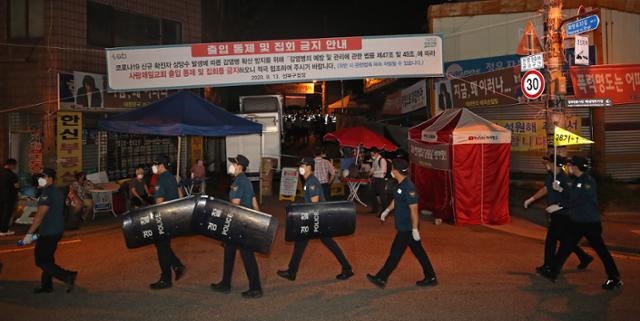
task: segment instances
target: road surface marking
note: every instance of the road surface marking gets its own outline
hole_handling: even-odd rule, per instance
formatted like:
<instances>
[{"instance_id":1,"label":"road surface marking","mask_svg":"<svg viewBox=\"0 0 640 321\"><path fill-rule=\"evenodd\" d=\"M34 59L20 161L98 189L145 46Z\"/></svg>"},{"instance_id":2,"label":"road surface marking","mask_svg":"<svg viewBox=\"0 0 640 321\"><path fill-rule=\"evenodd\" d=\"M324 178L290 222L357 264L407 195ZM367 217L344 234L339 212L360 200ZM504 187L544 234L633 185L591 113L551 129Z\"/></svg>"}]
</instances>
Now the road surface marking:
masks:
<instances>
[{"instance_id":1,"label":"road surface marking","mask_svg":"<svg viewBox=\"0 0 640 321\"><path fill-rule=\"evenodd\" d=\"M34 246L31 246L27 247L21 247L13 249L1 250L0 249L0 254L9 253L11 253L23 251L30 250L34 249ZM74 239L76 240L71 240L58 242L58 245L63 245L77 243L78 243L82 241L79 239Z\"/></svg>"}]
</instances>

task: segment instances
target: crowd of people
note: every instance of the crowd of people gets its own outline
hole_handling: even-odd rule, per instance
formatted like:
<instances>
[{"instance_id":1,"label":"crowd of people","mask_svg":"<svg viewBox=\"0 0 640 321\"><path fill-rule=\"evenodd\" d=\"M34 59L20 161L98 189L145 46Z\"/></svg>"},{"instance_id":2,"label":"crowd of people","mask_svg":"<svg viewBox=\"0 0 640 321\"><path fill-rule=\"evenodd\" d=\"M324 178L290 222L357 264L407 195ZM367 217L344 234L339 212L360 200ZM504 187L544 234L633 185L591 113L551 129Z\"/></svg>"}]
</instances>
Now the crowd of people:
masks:
<instances>
[{"instance_id":1,"label":"crowd of people","mask_svg":"<svg viewBox=\"0 0 640 321\"><path fill-rule=\"evenodd\" d=\"M307 144L310 137L315 136L317 141L320 141L325 134L329 132L335 131L336 123L336 119L334 115L327 114L323 114L319 112L303 111L299 111L286 114L283 117L284 137L288 140L284 143L291 144Z\"/></svg>"},{"instance_id":2,"label":"crowd of people","mask_svg":"<svg viewBox=\"0 0 640 321\"><path fill-rule=\"evenodd\" d=\"M419 192L411 180L408 161L399 157L391 159L383 157L384 151L374 148L369 150L370 166L362 166L363 161L356 159L353 149L341 148L340 162L345 168L344 173L337 172L333 165L334 159L328 161L325 151L318 149L313 156L302 157L298 170L304 182L304 203L318 203L330 200L330 186L336 177L353 175L352 171L370 178L371 211L379 214L379 219L384 222L393 211L396 234L385 263L377 273L365 275L376 286L384 288L408 246L422 267L424 277L416 282L416 286L434 286L438 284L434 268L422 244L419 224L418 205ZM623 286L620 275L614 260L602 239L602 225L598 207L596 182L589 173L589 164L585 158L576 156L570 158L548 155L543 158L548 173L543 187L522 204L527 208L536 201L546 196L547 204L546 210L551 216L545 246L544 263L535 269L540 275L552 281L556 280L570 254L575 253L581 261L577 269L585 269L594 259L577 245L582 237L586 238L601 260L607 273L607 279L601 287L610 290ZM40 191L37 213L22 242L27 245L37 239L35 250L36 265L42 270L41 284L34 293L47 293L53 291L52 279L56 278L67 285L67 293L74 288L77 272L63 269L55 263L55 252L64 230L64 195L53 185L56 175L54 170L46 168L36 178ZM162 155L152 165L153 179L147 181L142 167L136 168L136 176L130 184L132 200L136 200L136 206L159 204L183 197L168 157ZM222 281L211 284L211 290L229 294L236 251L240 251L249 282L249 289L241 294L246 298L257 298L263 296L259 270L253 250L225 242ZM233 204L260 211L252 185L244 173L250 162L243 154L229 159L231 165L227 172L234 178L229 190L229 199ZM161 275L158 281L149 286L156 290L170 288L173 282L182 278L187 268L172 250L170 239L164 238L155 242ZM9 159L2 170L2 235L11 235L5 224L9 206L15 206L18 184L14 173L16 161ZM77 199L68 199L74 211L86 217L85 207L92 207L86 199L86 190L92 187L83 172L78 174L68 193ZM341 266L341 272L335 276L339 280L346 280L354 276L354 268L337 242L330 237L323 237L319 240L330 250ZM295 280L303 254L309 239L296 242L287 269L277 271L277 275L291 281ZM192 169L192 178L204 178L203 163L198 160ZM356 155L363 155L364 151L355 150ZM149 187L147 182L153 182L153 187Z\"/></svg>"}]
</instances>

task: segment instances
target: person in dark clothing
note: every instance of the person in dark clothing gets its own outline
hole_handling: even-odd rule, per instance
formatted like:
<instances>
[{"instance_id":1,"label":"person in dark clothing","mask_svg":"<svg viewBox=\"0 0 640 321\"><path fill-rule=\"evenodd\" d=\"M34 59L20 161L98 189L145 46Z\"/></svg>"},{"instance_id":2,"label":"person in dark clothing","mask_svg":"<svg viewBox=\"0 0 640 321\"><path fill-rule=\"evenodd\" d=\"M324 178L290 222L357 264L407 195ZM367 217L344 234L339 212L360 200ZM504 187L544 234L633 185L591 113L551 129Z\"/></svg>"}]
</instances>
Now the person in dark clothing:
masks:
<instances>
[{"instance_id":1,"label":"person in dark clothing","mask_svg":"<svg viewBox=\"0 0 640 321\"><path fill-rule=\"evenodd\" d=\"M35 248L35 263L42 270L41 283L40 287L35 289L33 293L49 293L53 291L53 285L52 281L54 277L67 285L67 293L72 292L78 272L65 270L55 263L55 254L58 243L62 237L64 230L64 195L53 185L55 180L56 174L54 170L46 167L37 179L41 193L38 199L38 208L32 224L29 228L21 244L30 244L34 239L34 234L37 230L39 234Z\"/></svg>"},{"instance_id":2,"label":"person in dark clothing","mask_svg":"<svg viewBox=\"0 0 640 321\"><path fill-rule=\"evenodd\" d=\"M18 195L19 179L15 172L17 165L17 161L14 159L8 159L5 163L3 168L0 173L0 236L6 236L15 235L14 231L9 230L9 226L18 200Z\"/></svg>"},{"instance_id":3,"label":"person in dark clothing","mask_svg":"<svg viewBox=\"0 0 640 321\"><path fill-rule=\"evenodd\" d=\"M85 75L82 81L82 87L78 88L76 98L76 103L81 106L86 107L95 108L102 107L102 95L100 89L96 87L95 79L89 75Z\"/></svg>"},{"instance_id":4,"label":"person in dark clothing","mask_svg":"<svg viewBox=\"0 0 640 321\"><path fill-rule=\"evenodd\" d=\"M568 188L570 179L561 168L566 162L566 158L559 156L556 157L557 174L554 181L554 155L543 156L544 164L547 170L547 175L545 181L545 185L534 195L525 201L524 208L528 208L532 203L546 195L547 197L547 205L556 204L565 200L563 194L553 189L554 184L561 186L564 189ZM543 265L536 268L537 273L541 273L546 269L550 269L560 241L566 234L571 223L568 210L561 210L551 215L545 240L544 257L544 261ZM583 270L593 261L593 257L588 254L577 245L573 252L581 260L578 269Z\"/></svg>"},{"instance_id":5,"label":"person in dark clothing","mask_svg":"<svg viewBox=\"0 0 640 321\"><path fill-rule=\"evenodd\" d=\"M171 247L170 239L161 239L155 243L157 250L158 259L161 270L161 277L159 281L150 285L150 289L163 289L172 287L172 268L175 273L175 281L179 280L184 275L186 268L174 253ZM152 165L152 171L159 174L154 195L156 204L178 199L179 195L178 187L176 177L171 174L170 169L170 162L168 157L162 156Z\"/></svg>"},{"instance_id":6,"label":"person in dark clothing","mask_svg":"<svg viewBox=\"0 0 640 321\"><path fill-rule=\"evenodd\" d=\"M542 276L550 280L555 281L568 257L576 247L580 239L584 237L588 240L590 245L598 255L605 268L608 278L602 285L603 289L611 290L622 287L623 283L620 278L620 274L614 260L606 246L602 237L602 225L598 206L596 181L587 173L589 167L585 157L574 156L569 162L569 173L576 177L574 181L570 183L567 190L556 184L553 188L568 195L567 200L550 205L546 210L553 215L561 210L566 209L570 211L569 217L572 223L566 235L562 240L558 252L553 261L551 268L543 271Z\"/></svg>"},{"instance_id":7,"label":"person in dark clothing","mask_svg":"<svg viewBox=\"0 0 640 321\"><path fill-rule=\"evenodd\" d=\"M304 190L304 198L306 203L310 203L325 202L325 197L320 182L313 174L315 164L315 160L311 157L304 157L300 163L299 172L305 179ZM293 281L295 280L301 259L308 244L309 240L296 241L288 269L277 271L278 275L286 279ZM342 272L335 277L340 280L345 280L353 276L352 268L337 243L331 237L323 237L319 239L334 255L340 263L342 267Z\"/></svg>"},{"instance_id":8,"label":"person in dark clothing","mask_svg":"<svg viewBox=\"0 0 640 321\"><path fill-rule=\"evenodd\" d=\"M237 249L239 249L249 282L249 290L242 293L242 296L246 298L258 298L262 296L262 290L260 282L259 271L254 252L248 249L229 243L225 243L223 276L222 282L211 284L211 288L215 291L226 293L230 293L233 268ZM259 206L251 183L244 172L249 165L249 160L243 155L238 155L234 158L228 158L232 164L228 170L229 174L233 175L235 178L230 188L229 197L233 204L253 209L259 212Z\"/></svg>"},{"instance_id":9,"label":"person in dark clothing","mask_svg":"<svg viewBox=\"0 0 640 321\"><path fill-rule=\"evenodd\" d=\"M416 286L433 286L437 285L437 279L434 270L426 252L422 245L420 235L418 228L419 223L418 208L418 195L415 186L409 178L409 165L404 159L394 159L392 165L392 176L397 180L399 184L397 189L394 193L394 199L382 213L380 219L384 222L390 211L395 209L395 224L397 232L391 248L390 253L383 267L375 275L367 274L368 280L380 288L384 288L390 275L397 266L407 247L409 247L420 263L422 267L425 278L416 282Z\"/></svg>"}]
</instances>

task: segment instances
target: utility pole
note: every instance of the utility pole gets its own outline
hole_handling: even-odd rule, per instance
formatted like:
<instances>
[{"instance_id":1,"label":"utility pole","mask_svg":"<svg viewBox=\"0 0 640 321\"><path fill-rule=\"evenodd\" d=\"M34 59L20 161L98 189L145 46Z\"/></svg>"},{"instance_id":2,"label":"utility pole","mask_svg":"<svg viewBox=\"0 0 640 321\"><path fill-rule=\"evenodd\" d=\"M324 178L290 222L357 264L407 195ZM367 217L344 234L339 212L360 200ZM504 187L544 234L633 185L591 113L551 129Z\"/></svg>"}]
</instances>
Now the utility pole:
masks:
<instances>
[{"instance_id":1,"label":"utility pole","mask_svg":"<svg viewBox=\"0 0 640 321\"><path fill-rule=\"evenodd\" d=\"M547 129L548 137L552 137L555 124L563 125L564 119L564 97L566 94L566 79L563 74L564 54L562 28L562 14L563 0L544 0L544 17L546 41L545 42L545 56L547 72L547 98L546 102L547 114Z\"/></svg>"}]
</instances>

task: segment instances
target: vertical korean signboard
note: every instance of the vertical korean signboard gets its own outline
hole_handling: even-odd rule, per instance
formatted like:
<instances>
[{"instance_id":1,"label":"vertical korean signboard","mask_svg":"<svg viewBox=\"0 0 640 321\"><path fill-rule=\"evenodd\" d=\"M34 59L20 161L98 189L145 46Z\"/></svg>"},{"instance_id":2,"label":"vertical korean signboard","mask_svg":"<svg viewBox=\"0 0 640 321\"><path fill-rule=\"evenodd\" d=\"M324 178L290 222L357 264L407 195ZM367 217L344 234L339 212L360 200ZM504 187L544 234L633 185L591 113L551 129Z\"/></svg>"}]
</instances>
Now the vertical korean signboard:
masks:
<instances>
[{"instance_id":1,"label":"vertical korean signboard","mask_svg":"<svg viewBox=\"0 0 640 321\"><path fill-rule=\"evenodd\" d=\"M68 112L58 111L57 128L57 179L56 183L60 186L66 186L75 180L74 176L76 172L82 171L82 166L83 162L82 155L82 112Z\"/></svg>"},{"instance_id":2,"label":"vertical korean signboard","mask_svg":"<svg viewBox=\"0 0 640 321\"><path fill-rule=\"evenodd\" d=\"M442 38L437 35L418 34L414 35L368 37L352 37L212 43L156 47L158 46L106 49L109 91L121 91L214 86L228 86L282 83L309 82L313 80L332 80L343 79L443 77Z\"/></svg>"}]
</instances>

